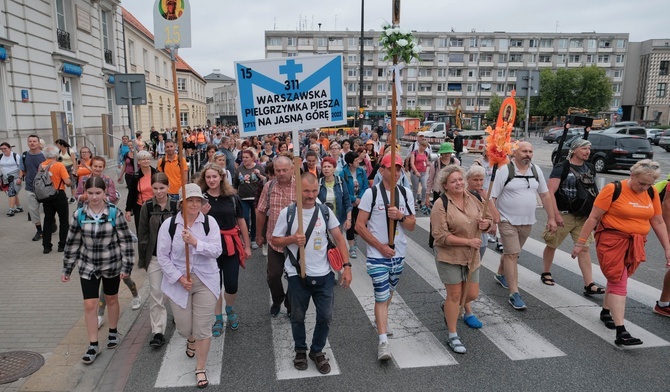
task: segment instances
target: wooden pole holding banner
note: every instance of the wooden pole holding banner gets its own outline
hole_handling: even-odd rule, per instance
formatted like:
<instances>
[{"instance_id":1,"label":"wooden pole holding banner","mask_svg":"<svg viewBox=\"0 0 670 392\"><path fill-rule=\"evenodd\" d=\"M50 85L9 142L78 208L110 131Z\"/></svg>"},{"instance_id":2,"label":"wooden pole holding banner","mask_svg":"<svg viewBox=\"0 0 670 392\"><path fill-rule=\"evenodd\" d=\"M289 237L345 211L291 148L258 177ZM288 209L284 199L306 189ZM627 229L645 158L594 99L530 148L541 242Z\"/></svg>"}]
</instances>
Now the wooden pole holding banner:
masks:
<instances>
[{"instance_id":1,"label":"wooden pole holding banner","mask_svg":"<svg viewBox=\"0 0 670 392\"><path fill-rule=\"evenodd\" d=\"M390 163L391 167L384 170L391 170L390 207L395 205L396 168L395 161L397 151L396 150L396 132L397 122L396 117L397 99L399 98L395 87L396 79L399 75L395 68L398 63L398 56L396 53L393 57L393 64L394 68L393 75L393 81L391 109L391 119L390 142L391 146ZM392 24L394 28L398 27L400 18L400 0L392 0ZM388 217L388 245L393 248L395 234L393 220Z\"/></svg>"},{"instance_id":2,"label":"wooden pole holding banner","mask_svg":"<svg viewBox=\"0 0 670 392\"><path fill-rule=\"evenodd\" d=\"M294 172L296 188L296 203L298 227L298 234L304 234L303 222L302 189L300 169L302 165L300 154L299 130L292 130L292 139L294 143ZM300 275L303 280L306 276L305 253L305 245L299 245L299 251Z\"/></svg>"},{"instance_id":3,"label":"wooden pole holding banner","mask_svg":"<svg viewBox=\"0 0 670 392\"><path fill-rule=\"evenodd\" d=\"M180 121L179 100L179 96L177 82L176 64L177 50L178 46L170 46L169 50L171 58L172 68L173 88L175 103L175 116L177 125L178 155L178 165L182 179L181 183L182 205L182 212L184 208L183 204L185 201L185 186L187 181L186 172L186 168L182 167L183 163L183 141ZM188 244L184 243L185 251L186 275L187 281L191 281L190 272L190 259L189 255ZM185 229L188 229L186 220L184 216Z\"/></svg>"}]
</instances>

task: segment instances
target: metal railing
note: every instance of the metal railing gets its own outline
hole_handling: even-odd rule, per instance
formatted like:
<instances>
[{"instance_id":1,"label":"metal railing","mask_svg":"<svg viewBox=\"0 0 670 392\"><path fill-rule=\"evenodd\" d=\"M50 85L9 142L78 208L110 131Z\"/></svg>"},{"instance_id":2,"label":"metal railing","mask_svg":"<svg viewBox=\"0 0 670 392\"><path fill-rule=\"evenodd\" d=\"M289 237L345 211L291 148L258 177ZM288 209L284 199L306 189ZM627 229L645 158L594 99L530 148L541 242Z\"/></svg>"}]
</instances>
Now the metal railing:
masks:
<instances>
[{"instance_id":1,"label":"metal railing","mask_svg":"<svg viewBox=\"0 0 670 392\"><path fill-rule=\"evenodd\" d=\"M92 140L85 135L81 134L77 134L79 135L69 136L70 142L70 143L76 145L80 148L83 146L90 148L92 148L92 156L97 156L97 148L95 144ZM83 142L84 143L77 143L77 142L80 138Z\"/></svg>"},{"instance_id":2,"label":"metal railing","mask_svg":"<svg viewBox=\"0 0 670 392\"><path fill-rule=\"evenodd\" d=\"M57 29L57 40L59 48L62 49L71 50L70 35L70 33L66 31L61 29Z\"/></svg>"},{"instance_id":3,"label":"metal railing","mask_svg":"<svg viewBox=\"0 0 670 392\"><path fill-rule=\"evenodd\" d=\"M113 65L114 63L113 58L113 54L111 50L107 49L105 49L104 52L104 58L106 63L110 65Z\"/></svg>"}]
</instances>

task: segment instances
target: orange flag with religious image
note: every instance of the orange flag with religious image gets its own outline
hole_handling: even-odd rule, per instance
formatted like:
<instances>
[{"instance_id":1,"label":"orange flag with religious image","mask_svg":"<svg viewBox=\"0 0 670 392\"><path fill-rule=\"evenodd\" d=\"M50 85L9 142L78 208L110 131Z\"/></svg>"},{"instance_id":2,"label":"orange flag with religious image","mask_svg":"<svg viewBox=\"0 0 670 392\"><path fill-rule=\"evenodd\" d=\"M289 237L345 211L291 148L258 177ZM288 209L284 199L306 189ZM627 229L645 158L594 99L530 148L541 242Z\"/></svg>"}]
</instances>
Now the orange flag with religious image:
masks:
<instances>
[{"instance_id":1,"label":"orange flag with religious image","mask_svg":"<svg viewBox=\"0 0 670 392\"><path fill-rule=\"evenodd\" d=\"M516 115L516 110L515 91L513 90L510 96L504 99L501 106L495 128L487 127L486 132L489 134L486 139L486 149L489 160L489 164L494 167L507 164L514 145L511 141L511 136Z\"/></svg>"}]
</instances>

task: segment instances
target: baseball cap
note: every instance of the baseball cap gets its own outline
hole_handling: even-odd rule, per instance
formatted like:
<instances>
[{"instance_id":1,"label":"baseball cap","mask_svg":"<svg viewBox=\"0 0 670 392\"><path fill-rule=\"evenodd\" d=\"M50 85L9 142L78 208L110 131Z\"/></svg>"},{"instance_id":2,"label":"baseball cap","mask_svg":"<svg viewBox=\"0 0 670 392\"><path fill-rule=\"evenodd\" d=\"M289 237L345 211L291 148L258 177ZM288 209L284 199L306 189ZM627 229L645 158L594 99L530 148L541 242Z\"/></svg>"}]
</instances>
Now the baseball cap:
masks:
<instances>
[{"instance_id":1,"label":"baseball cap","mask_svg":"<svg viewBox=\"0 0 670 392\"><path fill-rule=\"evenodd\" d=\"M381 162L381 166L386 167L390 167L391 165L391 155L390 153L386 155L385 155L382 160ZM400 155L401 154L396 154L395 157L395 164L401 166L403 166L403 161Z\"/></svg>"},{"instance_id":2,"label":"baseball cap","mask_svg":"<svg viewBox=\"0 0 670 392\"><path fill-rule=\"evenodd\" d=\"M204 199L204 197L202 193L202 191L199 185L192 183L190 183L185 185L185 198L183 195L180 197L180 201L182 201L191 197L198 197L202 199Z\"/></svg>"}]
</instances>

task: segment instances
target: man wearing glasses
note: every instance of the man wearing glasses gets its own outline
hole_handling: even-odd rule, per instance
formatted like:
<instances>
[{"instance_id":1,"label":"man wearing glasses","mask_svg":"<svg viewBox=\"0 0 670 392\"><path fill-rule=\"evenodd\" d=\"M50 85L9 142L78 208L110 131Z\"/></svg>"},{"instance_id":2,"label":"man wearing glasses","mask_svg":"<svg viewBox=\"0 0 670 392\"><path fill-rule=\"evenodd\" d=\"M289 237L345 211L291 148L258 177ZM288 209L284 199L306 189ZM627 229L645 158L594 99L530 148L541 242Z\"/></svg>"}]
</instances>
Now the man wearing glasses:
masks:
<instances>
[{"instance_id":1,"label":"man wearing glasses","mask_svg":"<svg viewBox=\"0 0 670 392\"><path fill-rule=\"evenodd\" d=\"M511 165L507 165L498 168L498 173L494 181L491 195L500 213L501 221L498 225L503 248L500 265L495 279L505 288L509 289L509 302L514 309L523 310L526 306L519 293L518 286L517 259L522 248L531 231L532 226L536 221L535 213L537 192L548 215L547 230L553 234L557 227L554 214L555 209L543 173L539 167L532 167L533 147L529 142L521 142L514 151ZM514 176L509 178L510 166L514 171Z\"/></svg>"}]
</instances>

